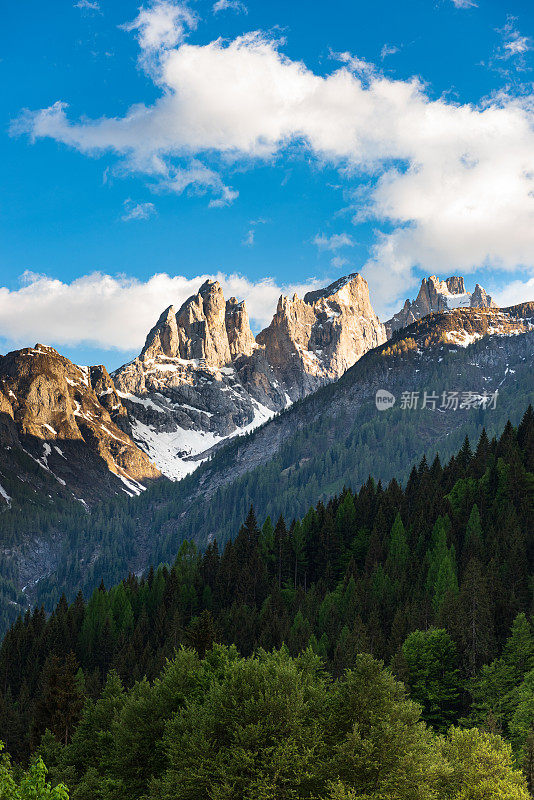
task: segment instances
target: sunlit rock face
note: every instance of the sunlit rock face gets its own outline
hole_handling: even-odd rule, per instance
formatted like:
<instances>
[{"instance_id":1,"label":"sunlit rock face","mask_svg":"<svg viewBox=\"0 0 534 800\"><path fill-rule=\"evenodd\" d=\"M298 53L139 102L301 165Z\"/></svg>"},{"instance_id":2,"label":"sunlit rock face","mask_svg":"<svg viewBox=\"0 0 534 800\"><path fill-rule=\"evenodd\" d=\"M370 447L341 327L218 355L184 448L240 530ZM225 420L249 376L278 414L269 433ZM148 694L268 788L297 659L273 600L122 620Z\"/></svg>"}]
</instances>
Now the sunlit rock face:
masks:
<instances>
[{"instance_id":1,"label":"sunlit rock face","mask_svg":"<svg viewBox=\"0 0 534 800\"><path fill-rule=\"evenodd\" d=\"M173 478L181 477L189 472L226 438L250 431L295 400L338 378L368 350L386 341L385 329L371 307L367 284L361 276L353 273L322 290L308 293L304 299L281 297L271 324L256 337L252 334L245 302L232 298L226 301L219 283L208 281L177 310L172 306L166 309L148 335L140 356L114 373L113 377L122 402L128 411L132 435L162 472Z\"/></svg>"},{"instance_id":2,"label":"sunlit rock face","mask_svg":"<svg viewBox=\"0 0 534 800\"><path fill-rule=\"evenodd\" d=\"M464 278L460 276L453 276L441 282L436 276L431 276L422 280L419 292L415 300L411 301L407 299L402 309L386 322L386 330L389 337L396 331L431 313L439 313L460 308L497 308L496 304L481 286L477 283L473 293L468 292L465 287Z\"/></svg>"}]
</instances>

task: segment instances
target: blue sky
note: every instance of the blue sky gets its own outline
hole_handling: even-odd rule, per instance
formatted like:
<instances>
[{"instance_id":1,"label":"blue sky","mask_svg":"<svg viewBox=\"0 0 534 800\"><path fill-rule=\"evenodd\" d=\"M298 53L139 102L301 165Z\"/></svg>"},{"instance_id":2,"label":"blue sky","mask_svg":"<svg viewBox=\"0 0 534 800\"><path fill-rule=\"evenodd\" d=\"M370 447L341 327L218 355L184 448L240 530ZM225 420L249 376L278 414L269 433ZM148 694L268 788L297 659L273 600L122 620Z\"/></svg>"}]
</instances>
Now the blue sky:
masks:
<instances>
[{"instance_id":1,"label":"blue sky","mask_svg":"<svg viewBox=\"0 0 534 800\"><path fill-rule=\"evenodd\" d=\"M362 271L369 281L373 303L384 317L416 289L421 275L464 273L472 289L477 279L503 302L534 298L534 221L530 181L534 172L533 108L534 9L528 0L410 0L261 2L257 0L179 3L163 0L144 4L122 0L10 4L4 9L0 68L3 91L1 144L3 150L0 207L0 331L3 349L44 340L76 360L117 366L137 351L144 334L165 305L181 302L204 275L220 275L225 289L247 297L255 330L265 324L280 291L325 283L351 271Z\"/></svg>"}]
</instances>

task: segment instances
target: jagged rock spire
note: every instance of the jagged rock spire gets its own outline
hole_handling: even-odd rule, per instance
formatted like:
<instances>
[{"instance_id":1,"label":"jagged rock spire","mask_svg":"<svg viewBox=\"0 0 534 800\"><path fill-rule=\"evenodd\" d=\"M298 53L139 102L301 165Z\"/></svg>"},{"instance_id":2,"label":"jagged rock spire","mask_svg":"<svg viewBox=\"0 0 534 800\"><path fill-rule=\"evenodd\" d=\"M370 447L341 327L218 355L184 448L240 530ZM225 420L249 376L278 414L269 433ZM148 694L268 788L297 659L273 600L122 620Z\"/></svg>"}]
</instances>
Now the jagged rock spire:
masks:
<instances>
[{"instance_id":1,"label":"jagged rock spire","mask_svg":"<svg viewBox=\"0 0 534 800\"><path fill-rule=\"evenodd\" d=\"M497 307L492 299L478 283L472 295L465 288L464 278L460 276L452 276L443 281L433 275L423 279L417 296L414 301L406 300L403 308L386 323L386 327L389 337L394 332L431 313L438 313L462 307L493 308Z\"/></svg>"}]
</instances>

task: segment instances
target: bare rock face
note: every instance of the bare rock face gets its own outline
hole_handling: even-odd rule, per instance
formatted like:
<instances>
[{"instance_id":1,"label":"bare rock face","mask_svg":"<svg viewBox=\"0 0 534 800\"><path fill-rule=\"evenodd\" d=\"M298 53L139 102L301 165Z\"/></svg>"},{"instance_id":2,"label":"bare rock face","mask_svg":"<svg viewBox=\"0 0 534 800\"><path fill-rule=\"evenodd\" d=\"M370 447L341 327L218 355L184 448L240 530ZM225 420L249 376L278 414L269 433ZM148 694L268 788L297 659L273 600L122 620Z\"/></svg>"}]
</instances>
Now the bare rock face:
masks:
<instances>
[{"instance_id":1,"label":"bare rock face","mask_svg":"<svg viewBox=\"0 0 534 800\"><path fill-rule=\"evenodd\" d=\"M242 355L246 356L250 356L256 347L255 339L251 331L247 309L244 301L239 302L234 296L226 302L225 317L225 326L228 339L230 354L232 360Z\"/></svg>"},{"instance_id":2,"label":"bare rock face","mask_svg":"<svg viewBox=\"0 0 534 800\"><path fill-rule=\"evenodd\" d=\"M246 305L233 298L226 302L219 283L207 281L196 294L186 300L177 313L172 307L165 311L149 334L140 356L115 372L113 377L122 403L127 409L132 433L138 443L165 474L174 479L182 477L199 465L198 454L207 453L227 437L246 431L266 420L287 404L287 396L277 384L273 371L260 351L251 332Z\"/></svg>"},{"instance_id":3,"label":"bare rock face","mask_svg":"<svg viewBox=\"0 0 534 800\"><path fill-rule=\"evenodd\" d=\"M310 293L303 299L281 297L271 325L255 338L251 332L246 304L234 298L225 301L220 284L208 281L175 312L172 306L165 311L149 334L139 358L115 371L113 376L120 400L127 409L133 437L162 471L171 478L179 478L188 473L217 446L227 438L253 429L296 399L337 378L365 352L385 341L385 331L370 305L367 284L359 275L351 275L320 291Z\"/></svg>"},{"instance_id":4,"label":"bare rock face","mask_svg":"<svg viewBox=\"0 0 534 800\"><path fill-rule=\"evenodd\" d=\"M474 291L471 296L471 300L470 305L474 308L499 308L495 302L489 294L477 283Z\"/></svg>"},{"instance_id":5,"label":"bare rock face","mask_svg":"<svg viewBox=\"0 0 534 800\"><path fill-rule=\"evenodd\" d=\"M231 360L228 339L225 322L226 305L221 287L218 282L206 281L201 287L198 294L186 300L176 315L180 357L187 360L194 359L203 359L208 367L217 369L228 364Z\"/></svg>"},{"instance_id":6,"label":"bare rock face","mask_svg":"<svg viewBox=\"0 0 534 800\"><path fill-rule=\"evenodd\" d=\"M140 493L144 487L143 482L160 477L160 472L151 463L146 455L113 420L112 416L126 420L126 411L122 406L110 377L104 367L89 368L76 366L51 348L39 345L10 353L0 359L0 447L17 447L23 450L60 484L79 498L89 501L124 491L131 495Z\"/></svg>"},{"instance_id":7,"label":"bare rock face","mask_svg":"<svg viewBox=\"0 0 534 800\"><path fill-rule=\"evenodd\" d=\"M452 276L443 281L439 280L435 275L423 279L417 297L414 301L406 300L403 308L386 323L386 327L388 338L396 331L431 313L439 313L461 308L493 308L497 307L492 299L478 283L472 295L466 290L464 278L460 276Z\"/></svg>"},{"instance_id":8,"label":"bare rock face","mask_svg":"<svg viewBox=\"0 0 534 800\"><path fill-rule=\"evenodd\" d=\"M179 353L179 340L175 309L170 305L161 315L156 324L148 334L142 355L148 358L162 354L169 357L176 357Z\"/></svg>"},{"instance_id":9,"label":"bare rock face","mask_svg":"<svg viewBox=\"0 0 534 800\"><path fill-rule=\"evenodd\" d=\"M264 347L267 360L273 367L278 379L283 382L292 400L302 397L324 384L337 379L366 352L384 342L386 338L385 329L374 312L370 303L367 283L359 274L353 274L334 283L322 290L307 293L302 301L296 295L291 299L284 297L280 298L276 313L270 326L257 336L257 342Z\"/></svg>"}]
</instances>

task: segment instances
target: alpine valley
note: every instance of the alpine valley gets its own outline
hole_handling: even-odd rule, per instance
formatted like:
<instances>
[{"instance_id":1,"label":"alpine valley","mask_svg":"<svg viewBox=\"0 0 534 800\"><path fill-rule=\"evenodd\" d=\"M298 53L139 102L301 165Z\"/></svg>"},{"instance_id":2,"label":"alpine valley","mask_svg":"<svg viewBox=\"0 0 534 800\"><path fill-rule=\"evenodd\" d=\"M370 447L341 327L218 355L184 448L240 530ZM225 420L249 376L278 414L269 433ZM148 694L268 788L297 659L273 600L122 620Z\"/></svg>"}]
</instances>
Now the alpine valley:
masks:
<instances>
[{"instance_id":1,"label":"alpine valley","mask_svg":"<svg viewBox=\"0 0 534 800\"><path fill-rule=\"evenodd\" d=\"M0 616L5 635L0 646L0 731L10 756L0 762L0 781L34 792L9 797L64 800L68 786L74 800L218 797L241 800L241 785L262 787L261 797L396 800L526 799L534 787L532 590L534 487L534 301L500 309L479 285L469 295L461 277L424 279L417 297L383 326L372 309L365 280L355 273L301 299L280 297L271 325L254 337L244 302L224 298L219 283L207 282L178 309L167 307L149 333L139 356L110 375L104 366L77 366L44 344L10 353L0 358L1 493ZM341 774L359 794L335 782ZM388 768L369 771L370 757Z\"/></svg>"},{"instance_id":2,"label":"alpine valley","mask_svg":"<svg viewBox=\"0 0 534 800\"><path fill-rule=\"evenodd\" d=\"M534 303L500 309L479 285L470 296L461 277L423 279L418 296L383 326L370 304L367 283L354 273L304 297L280 297L271 324L255 337L251 332L245 302L224 298L220 284L208 281L178 309L167 307L148 334L140 356L109 375L104 366L79 367L44 344L10 353L0 358L0 500L3 504L2 609L4 627L27 603L44 602L49 608L62 593L90 592L96 581L114 582L129 571L141 572L151 564L172 559L186 538L203 547L215 538L220 544L231 538L252 503L261 517L304 514L310 504L346 486L360 487L371 473L379 480L401 479L416 458L452 455L466 435L477 436L483 427L496 433L508 417L516 419L534 398L530 367L534 336ZM438 407L401 409L401 393L431 391L439 397ZM442 404L444 391L471 392L476 398L465 407ZM374 394L384 388L399 398L395 407L377 414ZM488 409L482 395L499 392L495 409Z\"/></svg>"}]
</instances>

